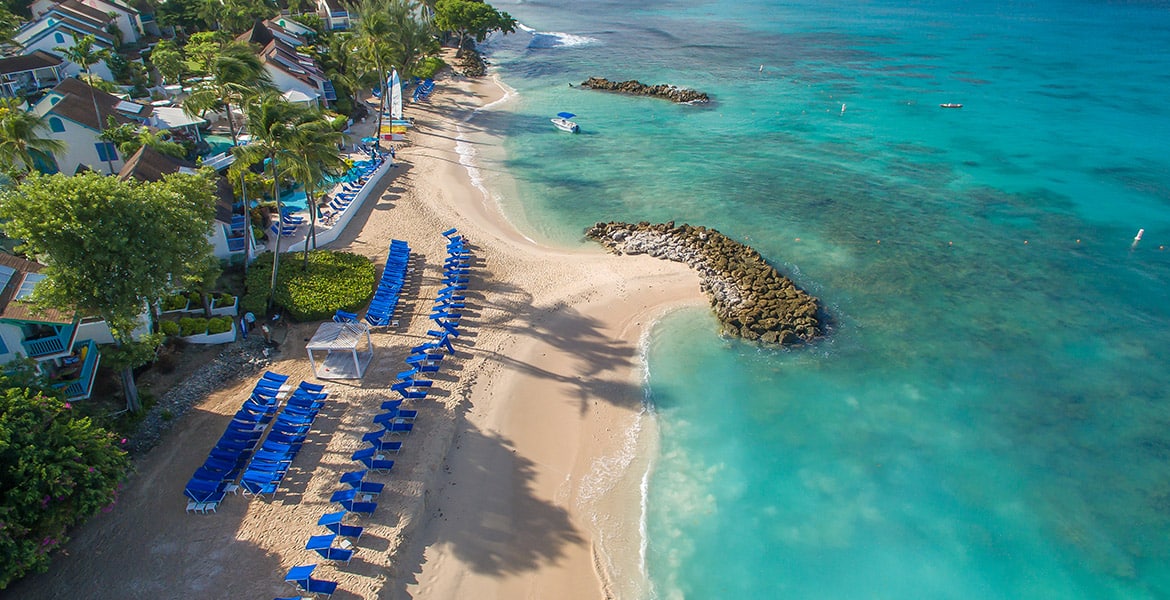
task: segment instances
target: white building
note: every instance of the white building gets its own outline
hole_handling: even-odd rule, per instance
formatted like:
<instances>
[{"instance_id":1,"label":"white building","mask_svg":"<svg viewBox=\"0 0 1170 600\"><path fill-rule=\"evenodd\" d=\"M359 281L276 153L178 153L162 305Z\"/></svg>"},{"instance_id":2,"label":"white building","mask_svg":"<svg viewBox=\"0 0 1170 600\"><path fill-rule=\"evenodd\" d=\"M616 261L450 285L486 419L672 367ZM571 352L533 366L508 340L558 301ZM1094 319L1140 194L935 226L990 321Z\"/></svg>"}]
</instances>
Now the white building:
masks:
<instances>
[{"instance_id":1,"label":"white building","mask_svg":"<svg viewBox=\"0 0 1170 600\"><path fill-rule=\"evenodd\" d=\"M14 37L14 41L21 46L20 52L27 55L39 50L61 56L60 52L55 48L73 48L83 37L90 36L94 37L94 50L113 50L115 41L113 36L106 31L107 26L117 21L98 9L83 4L78 0L66 0L47 7L46 11L35 20L24 25ZM91 73L103 79L112 81L114 77L104 60L90 66ZM65 74L72 75L81 71L80 65L70 65Z\"/></svg>"},{"instance_id":2,"label":"white building","mask_svg":"<svg viewBox=\"0 0 1170 600\"><path fill-rule=\"evenodd\" d=\"M266 72L278 90L284 93L294 92L292 96L309 104L324 106L328 103L336 100L335 89L318 64L311 56L298 52L297 48L305 43L304 38L270 21L257 23L251 31L238 37L237 40L253 44L261 48L259 55Z\"/></svg>"},{"instance_id":3,"label":"white building","mask_svg":"<svg viewBox=\"0 0 1170 600\"><path fill-rule=\"evenodd\" d=\"M93 88L80 79L72 78L63 81L51 90L31 110L46 120L52 137L66 143L67 149L54 155L58 171L71 174L82 168L104 173L116 172L124 163L113 144L99 140L99 134L108 124L108 119L112 116L117 124L130 123L149 124L153 107L119 99L112 95Z\"/></svg>"}]
</instances>

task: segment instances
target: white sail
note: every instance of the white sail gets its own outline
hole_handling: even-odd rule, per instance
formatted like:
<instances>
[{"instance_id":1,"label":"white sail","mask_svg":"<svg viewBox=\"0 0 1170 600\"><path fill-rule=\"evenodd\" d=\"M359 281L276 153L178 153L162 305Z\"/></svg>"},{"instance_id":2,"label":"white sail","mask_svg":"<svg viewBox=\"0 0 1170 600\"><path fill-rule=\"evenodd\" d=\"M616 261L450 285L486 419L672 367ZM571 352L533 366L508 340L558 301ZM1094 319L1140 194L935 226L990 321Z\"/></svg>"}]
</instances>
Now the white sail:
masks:
<instances>
[{"instance_id":1,"label":"white sail","mask_svg":"<svg viewBox=\"0 0 1170 600\"><path fill-rule=\"evenodd\" d=\"M402 120L402 95L400 78L396 70L393 70L390 79L390 89L391 99L390 112L391 119Z\"/></svg>"}]
</instances>

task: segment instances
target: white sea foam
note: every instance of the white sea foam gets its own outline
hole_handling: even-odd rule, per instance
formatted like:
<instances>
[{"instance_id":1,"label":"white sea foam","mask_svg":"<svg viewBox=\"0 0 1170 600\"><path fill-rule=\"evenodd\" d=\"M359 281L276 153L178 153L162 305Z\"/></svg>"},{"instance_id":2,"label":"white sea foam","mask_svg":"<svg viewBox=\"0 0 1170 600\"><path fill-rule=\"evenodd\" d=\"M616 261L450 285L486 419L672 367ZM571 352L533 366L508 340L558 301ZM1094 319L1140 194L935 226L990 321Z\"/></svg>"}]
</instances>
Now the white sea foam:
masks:
<instances>
[{"instance_id":1,"label":"white sea foam","mask_svg":"<svg viewBox=\"0 0 1170 600\"><path fill-rule=\"evenodd\" d=\"M456 125L456 141L455 148L459 158L459 162L465 169L473 186L479 191L485 201L492 199L490 192L484 184L482 174L475 159L476 151L473 145L468 141L466 128L461 123L468 123L480 113L497 105L508 101L517 95L516 90L505 84L497 77L493 75L492 80L504 93L500 98L490 103L476 108L463 118L463 122Z\"/></svg>"},{"instance_id":2,"label":"white sea foam","mask_svg":"<svg viewBox=\"0 0 1170 600\"><path fill-rule=\"evenodd\" d=\"M596 43L600 40L592 37L561 32L535 32L527 48L546 49L581 46Z\"/></svg>"}]
</instances>

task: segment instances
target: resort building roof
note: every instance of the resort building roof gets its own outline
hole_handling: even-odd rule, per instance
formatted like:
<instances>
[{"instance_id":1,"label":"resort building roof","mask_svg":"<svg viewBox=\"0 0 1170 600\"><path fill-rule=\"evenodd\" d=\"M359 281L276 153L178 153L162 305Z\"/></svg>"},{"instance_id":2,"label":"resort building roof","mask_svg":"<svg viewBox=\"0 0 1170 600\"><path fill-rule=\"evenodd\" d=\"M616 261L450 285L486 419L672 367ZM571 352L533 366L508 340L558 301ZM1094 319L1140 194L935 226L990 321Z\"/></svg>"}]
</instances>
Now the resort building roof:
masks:
<instances>
[{"instance_id":1,"label":"resort building roof","mask_svg":"<svg viewBox=\"0 0 1170 600\"><path fill-rule=\"evenodd\" d=\"M133 155L127 159L118 176L122 181L133 179L146 182L157 181L170 174L179 172L194 173L198 166L188 161L165 155L148 146L143 146ZM231 223L234 198L232 186L225 177L219 175L216 179L216 220L226 223Z\"/></svg>"},{"instance_id":2,"label":"resort building roof","mask_svg":"<svg viewBox=\"0 0 1170 600\"><path fill-rule=\"evenodd\" d=\"M37 50L29 54L0 58L0 75L10 75L43 68L50 68L59 66L64 62L60 58L48 52L40 50Z\"/></svg>"},{"instance_id":3,"label":"resort building roof","mask_svg":"<svg viewBox=\"0 0 1170 600\"><path fill-rule=\"evenodd\" d=\"M152 107L126 101L105 92L93 88L87 83L74 77L64 80L51 90L33 110L41 116L53 113L99 132L106 127L105 121L111 114L117 123L142 123L152 114ZM94 108L96 102L103 119L100 122Z\"/></svg>"},{"instance_id":4,"label":"resort building roof","mask_svg":"<svg viewBox=\"0 0 1170 600\"><path fill-rule=\"evenodd\" d=\"M47 309L35 312L31 304L21 301L44 276L39 274L43 268L41 264L0 252L0 320L29 321L59 324L67 324L73 322L73 315L54 309Z\"/></svg>"}]
</instances>

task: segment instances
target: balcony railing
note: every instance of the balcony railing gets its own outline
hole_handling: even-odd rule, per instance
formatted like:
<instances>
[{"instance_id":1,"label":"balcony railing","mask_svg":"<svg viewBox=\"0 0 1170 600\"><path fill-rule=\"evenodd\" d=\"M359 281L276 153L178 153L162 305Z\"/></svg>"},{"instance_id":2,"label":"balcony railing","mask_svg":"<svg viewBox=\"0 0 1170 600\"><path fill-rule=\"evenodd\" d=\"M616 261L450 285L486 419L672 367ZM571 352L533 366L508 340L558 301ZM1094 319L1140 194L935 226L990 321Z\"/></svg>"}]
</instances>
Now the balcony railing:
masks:
<instances>
[{"instance_id":1,"label":"balcony railing","mask_svg":"<svg viewBox=\"0 0 1170 600\"><path fill-rule=\"evenodd\" d=\"M29 357L36 359L41 359L66 352L73 340L76 330L76 326L70 325L61 328L56 335L30 340L23 341L22 346Z\"/></svg>"},{"instance_id":2,"label":"balcony railing","mask_svg":"<svg viewBox=\"0 0 1170 600\"><path fill-rule=\"evenodd\" d=\"M73 348L74 354L82 354L84 349L84 358L81 362L80 369L76 378L53 384L58 388L64 388L66 400L87 399L91 394L97 368L100 362L100 353L95 342L88 340L77 344Z\"/></svg>"}]
</instances>

